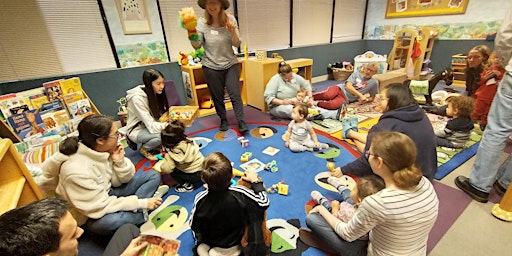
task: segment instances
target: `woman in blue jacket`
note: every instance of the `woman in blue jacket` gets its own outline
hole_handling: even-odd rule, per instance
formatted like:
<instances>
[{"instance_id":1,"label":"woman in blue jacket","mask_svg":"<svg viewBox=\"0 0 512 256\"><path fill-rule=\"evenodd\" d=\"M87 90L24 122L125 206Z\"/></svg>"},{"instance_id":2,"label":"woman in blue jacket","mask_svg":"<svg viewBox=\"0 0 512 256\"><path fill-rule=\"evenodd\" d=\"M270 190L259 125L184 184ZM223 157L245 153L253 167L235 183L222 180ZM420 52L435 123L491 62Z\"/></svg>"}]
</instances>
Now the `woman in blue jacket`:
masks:
<instances>
[{"instance_id":1,"label":"woman in blue jacket","mask_svg":"<svg viewBox=\"0 0 512 256\"><path fill-rule=\"evenodd\" d=\"M383 113L378 122L370 129L366 138L364 152L369 149L374 133L381 131L393 131L400 132L407 135L415 142L418 152L416 163L423 172L424 177L432 179L437 171L436 137L432 126L424 111L418 105L408 87L399 83L391 84L381 91L381 100L380 107ZM372 174L371 168L367 159L363 155L354 161L342 167L335 168L332 172L332 176L339 176L350 173L360 177L367 175ZM356 138L361 141L360 138L365 136L357 131L357 127L350 127L350 130L344 132L345 138Z\"/></svg>"}]
</instances>

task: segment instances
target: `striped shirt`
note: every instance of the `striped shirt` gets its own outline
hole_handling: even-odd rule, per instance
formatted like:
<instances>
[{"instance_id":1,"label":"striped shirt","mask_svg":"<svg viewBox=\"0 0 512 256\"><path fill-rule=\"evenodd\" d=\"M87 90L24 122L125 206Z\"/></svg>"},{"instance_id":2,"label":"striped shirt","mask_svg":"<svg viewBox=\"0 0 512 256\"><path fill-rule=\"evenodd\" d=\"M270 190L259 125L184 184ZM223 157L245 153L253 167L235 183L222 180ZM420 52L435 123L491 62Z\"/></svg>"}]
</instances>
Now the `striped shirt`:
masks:
<instances>
[{"instance_id":1,"label":"striped shirt","mask_svg":"<svg viewBox=\"0 0 512 256\"><path fill-rule=\"evenodd\" d=\"M368 256L387 255L405 255L409 256L420 255L426 255L428 235L434 224L437 218L439 201L435 192L433 186L427 178L423 177L417 187L412 191L400 190L384 189L377 193L367 197L363 200L353 218L347 224L340 221L336 224L335 231L339 236L348 241L353 241L368 232L370 232L368 251Z\"/></svg>"}]
</instances>

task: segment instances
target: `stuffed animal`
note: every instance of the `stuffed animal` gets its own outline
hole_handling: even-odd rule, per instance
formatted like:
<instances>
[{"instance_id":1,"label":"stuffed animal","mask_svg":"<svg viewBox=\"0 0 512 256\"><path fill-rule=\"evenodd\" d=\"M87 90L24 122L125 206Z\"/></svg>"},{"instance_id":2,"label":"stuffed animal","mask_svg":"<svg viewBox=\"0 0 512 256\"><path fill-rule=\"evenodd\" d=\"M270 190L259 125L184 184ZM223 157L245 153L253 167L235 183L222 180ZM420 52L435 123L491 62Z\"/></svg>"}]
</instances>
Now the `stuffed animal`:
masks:
<instances>
[{"instance_id":1,"label":"stuffed animal","mask_svg":"<svg viewBox=\"0 0 512 256\"><path fill-rule=\"evenodd\" d=\"M256 211L248 212L248 226L245 227L245 231L242 239L241 244L243 248L244 255L248 256L249 255L270 255L270 247L272 240L272 235L271 231L267 228L266 221L267 217L266 210L258 210ZM237 184L251 189L251 184L241 178L240 178ZM257 227L261 225L261 229Z\"/></svg>"},{"instance_id":2,"label":"stuffed animal","mask_svg":"<svg viewBox=\"0 0 512 256\"><path fill-rule=\"evenodd\" d=\"M183 7L179 13L179 22L182 27L186 29L188 33L188 37L190 41L197 41L199 40L199 36L196 29L197 23L197 17L193 8L191 7Z\"/></svg>"}]
</instances>

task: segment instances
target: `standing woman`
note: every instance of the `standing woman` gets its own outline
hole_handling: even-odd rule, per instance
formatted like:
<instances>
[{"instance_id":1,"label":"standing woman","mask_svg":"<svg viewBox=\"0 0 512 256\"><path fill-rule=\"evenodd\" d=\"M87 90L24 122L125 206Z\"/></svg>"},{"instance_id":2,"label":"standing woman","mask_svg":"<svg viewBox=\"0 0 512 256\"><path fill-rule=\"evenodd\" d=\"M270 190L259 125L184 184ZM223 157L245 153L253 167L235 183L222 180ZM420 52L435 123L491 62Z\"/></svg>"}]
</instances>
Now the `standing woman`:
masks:
<instances>
[{"instance_id":1,"label":"standing woman","mask_svg":"<svg viewBox=\"0 0 512 256\"><path fill-rule=\"evenodd\" d=\"M160 134L166 127L167 123L158 121L161 116L168 110L168 102L164 90L164 77L160 71L153 69L148 69L144 71L142 78L144 85L141 85L127 91L127 109L128 113L127 128L128 137L133 141L141 144L140 151L148 160L157 160L155 155L158 154L161 148L161 139Z\"/></svg>"},{"instance_id":2,"label":"standing woman","mask_svg":"<svg viewBox=\"0 0 512 256\"><path fill-rule=\"evenodd\" d=\"M224 100L225 90L226 88L233 106L238 123L238 128L241 133L247 132L248 128L244 120L244 114L243 105L240 88L240 68L236 55L234 54L233 47L239 48L241 42L239 35L238 26L234 16L225 12L230 6L229 0L198 0L198 5L205 10L204 18L198 20L197 30L198 34L198 38L194 37L189 37L192 46L197 49L203 46L204 50L204 57L202 60L202 68L215 108L217 114L220 118L220 131L226 131L229 127Z\"/></svg>"}]
</instances>

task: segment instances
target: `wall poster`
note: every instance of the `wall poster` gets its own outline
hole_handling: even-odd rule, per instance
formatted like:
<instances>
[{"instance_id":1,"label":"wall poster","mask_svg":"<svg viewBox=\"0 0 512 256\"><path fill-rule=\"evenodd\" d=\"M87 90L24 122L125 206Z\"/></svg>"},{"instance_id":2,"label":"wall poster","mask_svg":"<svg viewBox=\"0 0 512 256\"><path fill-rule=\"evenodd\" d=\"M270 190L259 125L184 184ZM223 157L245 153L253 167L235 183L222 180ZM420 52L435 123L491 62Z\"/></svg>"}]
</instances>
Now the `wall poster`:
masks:
<instances>
[{"instance_id":1,"label":"wall poster","mask_svg":"<svg viewBox=\"0 0 512 256\"><path fill-rule=\"evenodd\" d=\"M429 16L442 15L457 14L461 14L465 13L469 0L387 0L386 14L386 18L401 18L408 17Z\"/></svg>"}]
</instances>

